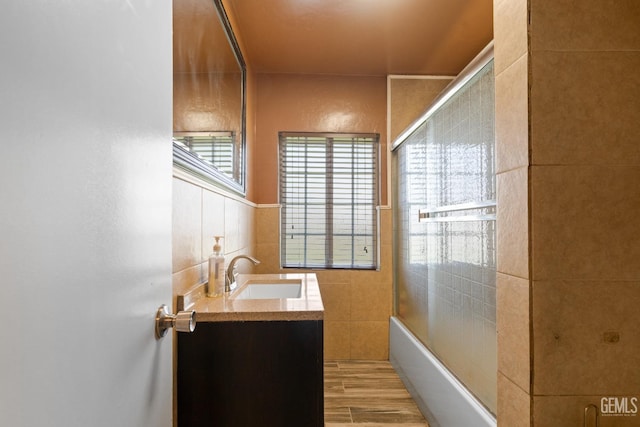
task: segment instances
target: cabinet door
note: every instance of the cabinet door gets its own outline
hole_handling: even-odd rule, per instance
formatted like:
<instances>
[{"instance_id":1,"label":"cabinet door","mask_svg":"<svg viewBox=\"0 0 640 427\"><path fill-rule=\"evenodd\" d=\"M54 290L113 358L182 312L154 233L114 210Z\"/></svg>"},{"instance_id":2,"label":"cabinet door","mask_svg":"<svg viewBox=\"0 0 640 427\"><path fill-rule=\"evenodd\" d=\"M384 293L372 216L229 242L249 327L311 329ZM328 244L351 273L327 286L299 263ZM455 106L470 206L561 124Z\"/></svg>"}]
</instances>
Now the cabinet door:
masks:
<instances>
[{"instance_id":1,"label":"cabinet door","mask_svg":"<svg viewBox=\"0 0 640 427\"><path fill-rule=\"evenodd\" d=\"M267 322L220 322L200 323L194 334L178 336L178 427L220 426L319 427L324 425L323 410L323 382L322 321L271 321Z\"/></svg>"}]
</instances>

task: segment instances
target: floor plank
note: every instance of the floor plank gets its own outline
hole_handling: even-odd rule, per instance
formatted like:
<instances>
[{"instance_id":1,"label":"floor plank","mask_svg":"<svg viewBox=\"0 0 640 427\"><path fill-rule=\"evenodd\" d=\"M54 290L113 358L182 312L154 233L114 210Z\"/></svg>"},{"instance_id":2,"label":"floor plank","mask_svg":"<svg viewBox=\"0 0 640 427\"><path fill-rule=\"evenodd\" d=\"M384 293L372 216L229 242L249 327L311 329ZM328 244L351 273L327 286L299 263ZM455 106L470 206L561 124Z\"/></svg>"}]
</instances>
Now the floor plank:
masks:
<instances>
[{"instance_id":1,"label":"floor plank","mask_svg":"<svg viewBox=\"0 0 640 427\"><path fill-rule=\"evenodd\" d=\"M428 427L427 423L396 373L388 361L375 361L331 360L324 363L325 396L325 427L332 427L388 427L392 425L402 427Z\"/></svg>"}]
</instances>

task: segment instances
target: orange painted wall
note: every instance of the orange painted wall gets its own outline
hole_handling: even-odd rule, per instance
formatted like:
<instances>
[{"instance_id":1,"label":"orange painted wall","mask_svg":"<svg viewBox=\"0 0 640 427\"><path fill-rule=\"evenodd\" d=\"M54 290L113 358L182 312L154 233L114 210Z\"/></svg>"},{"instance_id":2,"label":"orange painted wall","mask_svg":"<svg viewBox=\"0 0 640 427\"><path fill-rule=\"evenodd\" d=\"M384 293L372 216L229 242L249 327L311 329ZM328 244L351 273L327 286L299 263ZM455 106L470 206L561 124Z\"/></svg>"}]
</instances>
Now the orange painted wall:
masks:
<instances>
[{"instance_id":1,"label":"orange painted wall","mask_svg":"<svg viewBox=\"0 0 640 427\"><path fill-rule=\"evenodd\" d=\"M315 75L267 74L258 74L257 82L256 139L252 154L255 160L253 167L253 187L256 192L254 201L259 204L278 204L278 132L282 131L379 133L381 158L380 165L381 205L387 205L386 184L386 154L387 150L386 131L386 77Z\"/></svg>"}]
</instances>

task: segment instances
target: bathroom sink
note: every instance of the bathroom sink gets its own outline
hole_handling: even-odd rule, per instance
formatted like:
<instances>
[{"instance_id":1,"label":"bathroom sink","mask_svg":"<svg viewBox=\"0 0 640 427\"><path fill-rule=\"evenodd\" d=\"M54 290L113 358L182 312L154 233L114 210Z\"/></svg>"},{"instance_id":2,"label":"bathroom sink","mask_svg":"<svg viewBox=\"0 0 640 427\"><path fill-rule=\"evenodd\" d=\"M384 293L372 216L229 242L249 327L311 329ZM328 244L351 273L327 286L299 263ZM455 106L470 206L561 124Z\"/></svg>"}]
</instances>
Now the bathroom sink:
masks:
<instances>
[{"instance_id":1,"label":"bathroom sink","mask_svg":"<svg viewBox=\"0 0 640 427\"><path fill-rule=\"evenodd\" d=\"M278 280L276 281L264 281L248 282L239 292L235 297L235 299L276 299L299 298L301 297L301 280Z\"/></svg>"}]
</instances>

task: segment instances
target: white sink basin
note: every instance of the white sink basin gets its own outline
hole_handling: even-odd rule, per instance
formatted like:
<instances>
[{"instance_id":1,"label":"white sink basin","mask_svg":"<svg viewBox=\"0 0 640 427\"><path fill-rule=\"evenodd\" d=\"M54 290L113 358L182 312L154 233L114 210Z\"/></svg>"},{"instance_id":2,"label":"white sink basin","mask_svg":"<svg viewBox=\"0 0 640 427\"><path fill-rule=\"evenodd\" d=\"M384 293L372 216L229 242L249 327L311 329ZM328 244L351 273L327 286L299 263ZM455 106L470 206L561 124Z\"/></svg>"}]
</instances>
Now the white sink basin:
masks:
<instances>
[{"instance_id":1,"label":"white sink basin","mask_svg":"<svg viewBox=\"0 0 640 427\"><path fill-rule=\"evenodd\" d=\"M239 292L235 297L235 299L276 299L299 298L301 297L301 280L278 280L280 281L266 282L248 282Z\"/></svg>"}]
</instances>

